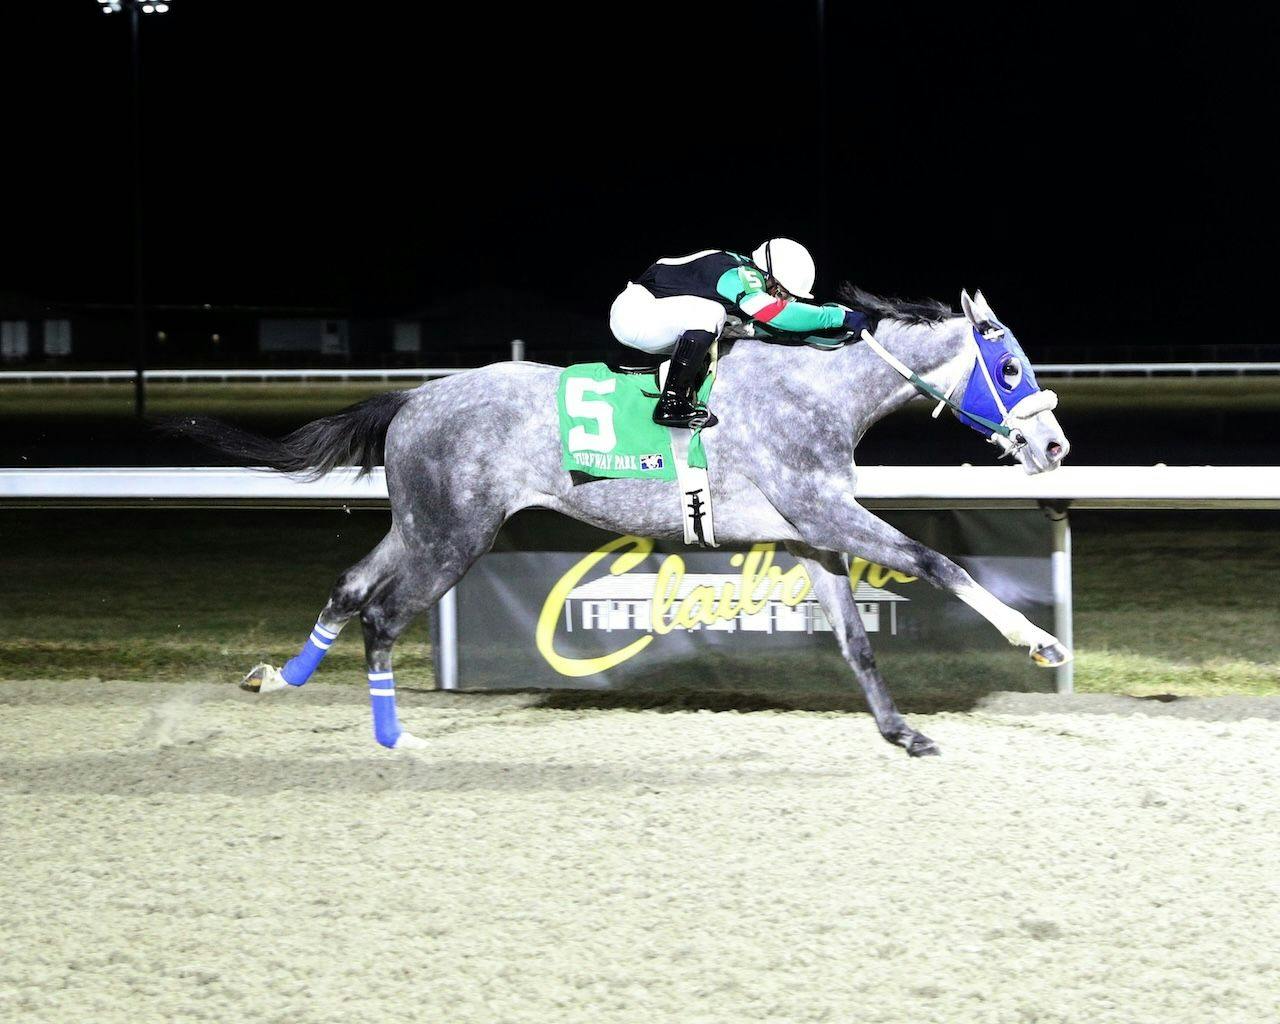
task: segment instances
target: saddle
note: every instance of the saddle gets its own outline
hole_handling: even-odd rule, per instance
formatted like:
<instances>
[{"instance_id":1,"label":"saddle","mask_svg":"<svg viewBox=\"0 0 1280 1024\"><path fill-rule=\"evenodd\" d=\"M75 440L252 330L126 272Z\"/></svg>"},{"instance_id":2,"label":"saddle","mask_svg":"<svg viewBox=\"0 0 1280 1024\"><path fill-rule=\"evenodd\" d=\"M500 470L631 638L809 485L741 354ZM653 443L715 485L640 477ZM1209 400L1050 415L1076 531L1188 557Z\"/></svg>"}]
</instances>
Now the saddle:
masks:
<instances>
[{"instance_id":1,"label":"saddle","mask_svg":"<svg viewBox=\"0 0 1280 1024\"><path fill-rule=\"evenodd\" d=\"M562 371L557 390L563 468L574 474L575 482L604 478L640 479L678 484L686 543L715 546L707 460L700 429L665 428L652 420L666 371L666 362L655 365L619 367L603 363L574 364ZM699 389L699 400L705 405L715 380L714 363Z\"/></svg>"}]
</instances>

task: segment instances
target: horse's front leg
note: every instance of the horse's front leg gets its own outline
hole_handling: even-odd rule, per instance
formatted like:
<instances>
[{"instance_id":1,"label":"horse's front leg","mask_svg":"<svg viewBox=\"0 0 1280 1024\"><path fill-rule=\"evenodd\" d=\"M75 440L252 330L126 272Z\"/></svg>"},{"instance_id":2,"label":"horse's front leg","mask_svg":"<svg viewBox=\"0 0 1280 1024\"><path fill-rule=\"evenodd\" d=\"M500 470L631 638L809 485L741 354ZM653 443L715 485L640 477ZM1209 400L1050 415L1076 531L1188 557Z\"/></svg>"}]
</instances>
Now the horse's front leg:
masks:
<instances>
[{"instance_id":1,"label":"horse's front leg","mask_svg":"<svg viewBox=\"0 0 1280 1024\"><path fill-rule=\"evenodd\" d=\"M858 611L849 582L848 568L842 556L831 551L819 551L800 544L788 543L787 548L803 565L812 583L813 589L834 632L840 649L862 689L881 735L890 742L903 747L913 757L940 754L933 740L911 728L898 710L876 665L870 642Z\"/></svg>"},{"instance_id":2,"label":"horse's front leg","mask_svg":"<svg viewBox=\"0 0 1280 1024\"><path fill-rule=\"evenodd\" d=\"M852 553L890 569L920 577L933 585L950 591L993 624L1011 645L1027 647L1031 657L1040 666L1055 667L1071 660L1072 654L1056 637L1033 623L1022 613L1004 603L976 582L967 571L946 557L900 532L859 505L851 493L843 493L822 503L820 510L798 526L804 541L815 548Z\"/></svg>"}]
</instances>

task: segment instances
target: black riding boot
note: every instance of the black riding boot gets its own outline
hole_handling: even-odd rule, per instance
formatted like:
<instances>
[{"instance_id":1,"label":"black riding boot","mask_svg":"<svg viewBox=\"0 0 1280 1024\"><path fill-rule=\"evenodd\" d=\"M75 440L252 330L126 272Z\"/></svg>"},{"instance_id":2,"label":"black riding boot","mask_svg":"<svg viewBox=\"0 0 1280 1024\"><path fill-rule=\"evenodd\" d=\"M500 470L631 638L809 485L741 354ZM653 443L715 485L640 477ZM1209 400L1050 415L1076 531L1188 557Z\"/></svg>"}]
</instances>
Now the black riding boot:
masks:
<instances>
[{"instance_id":1,"label":"black riding boot","mask_svg":"<svg viewBox=\"0 0 1280 1024\"><path fill-rule=\"evenodd\" d=\"M710 331L692 330L684 333L677 343L671 358L667 378L653 415L654 422L662 426L685 428L713 426L718 420L709 410L696 406L696 395L702 381L705 360L715 337Z\"/></svg>"}]
</instances>

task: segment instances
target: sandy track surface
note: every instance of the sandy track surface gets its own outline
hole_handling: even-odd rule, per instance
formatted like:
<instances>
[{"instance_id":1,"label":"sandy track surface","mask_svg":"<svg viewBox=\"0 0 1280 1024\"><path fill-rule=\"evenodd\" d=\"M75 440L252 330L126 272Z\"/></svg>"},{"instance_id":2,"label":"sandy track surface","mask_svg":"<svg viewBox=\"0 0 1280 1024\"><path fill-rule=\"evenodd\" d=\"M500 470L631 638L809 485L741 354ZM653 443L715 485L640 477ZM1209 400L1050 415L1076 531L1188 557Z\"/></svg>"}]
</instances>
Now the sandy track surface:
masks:
<instances>
[{"instance_id":1,"label":"sandy track surface","mask_svg":"<svg viewBox=\"0 0 1280 1024\"><path fill-rule=\"evenodd\" d=\"M0 682L0 1019L29 1021L544 1022L938 1021L943 1022L1261 1022L1280 1018L1280 700L1150 702L1001 695L970 712L913 717L946 756L915 762L879 740L868 716L843 712L671 713L613 708L542 708L537 698L404 694L402 717L432 744L424 754L388 754L373 746L360 690L321 685L259 700L226 687Z\"/></svg>"}]
</instances>

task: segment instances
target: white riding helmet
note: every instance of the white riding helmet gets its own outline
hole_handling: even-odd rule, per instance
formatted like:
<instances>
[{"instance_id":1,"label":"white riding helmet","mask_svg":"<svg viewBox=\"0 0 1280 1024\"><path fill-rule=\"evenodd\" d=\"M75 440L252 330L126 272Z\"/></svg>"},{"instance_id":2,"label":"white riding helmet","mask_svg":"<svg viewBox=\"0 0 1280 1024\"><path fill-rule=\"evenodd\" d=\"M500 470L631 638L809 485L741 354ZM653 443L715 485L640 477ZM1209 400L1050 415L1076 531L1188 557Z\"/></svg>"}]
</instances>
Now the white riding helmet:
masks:
<instances>
[{"instance_id":1,"label":"white riding helmet","mask_svg":"<svg viewBox=\"0 0 1280 1024\"><path fill-rule=\"evenodd\" d=\"M796 241L786 238L772 238L753 251L752 258L756 266L774 279L793 296L806 299L813 299L812 290L816 275L816 268L813 258L805 247Z\"/></svg>"}]
</instances>

